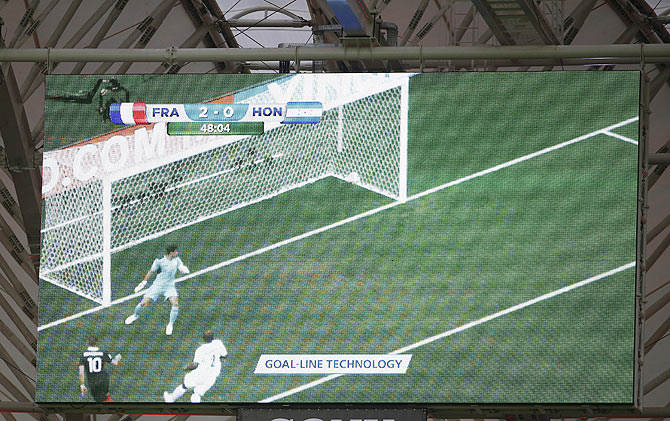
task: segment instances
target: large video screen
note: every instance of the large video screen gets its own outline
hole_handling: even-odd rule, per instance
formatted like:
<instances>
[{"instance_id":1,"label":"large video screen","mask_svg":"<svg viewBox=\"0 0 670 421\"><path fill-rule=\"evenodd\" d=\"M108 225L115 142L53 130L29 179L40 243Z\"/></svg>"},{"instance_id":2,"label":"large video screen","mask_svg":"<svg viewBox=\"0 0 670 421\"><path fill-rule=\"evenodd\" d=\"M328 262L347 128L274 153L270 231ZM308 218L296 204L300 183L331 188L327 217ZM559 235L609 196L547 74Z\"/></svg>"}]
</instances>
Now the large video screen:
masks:
<instances>
[{"instance_id":1,"label":"large video screen","mask_svg":"<svg viewBox=\"0 0 670 421\"><path fill-rule=\"evenodd\" d=\"M47 77L43 171L37 402L240 403L633 404L634 379L639 72L610 72L180 75L53 75Z\"/></svg>"}]
</instances>

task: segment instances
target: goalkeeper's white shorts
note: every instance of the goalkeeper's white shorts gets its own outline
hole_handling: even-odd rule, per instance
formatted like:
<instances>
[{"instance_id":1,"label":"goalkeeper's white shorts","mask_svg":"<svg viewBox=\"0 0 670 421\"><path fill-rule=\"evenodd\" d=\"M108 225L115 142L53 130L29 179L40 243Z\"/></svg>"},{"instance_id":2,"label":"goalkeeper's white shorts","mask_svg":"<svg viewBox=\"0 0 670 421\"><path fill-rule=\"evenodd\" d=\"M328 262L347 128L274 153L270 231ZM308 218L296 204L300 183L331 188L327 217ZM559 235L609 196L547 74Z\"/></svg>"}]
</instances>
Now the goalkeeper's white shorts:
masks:
<instances>
[{"instance_id":1,"label":"goalkeeper's white shorts","mask_svg":"<svg viewBox=\"0 0 670 421\"><path fill-rule=\"evenodd\" d=\"M154 284L146 291L143 297L148 298L155 302L158 298L162 296L166 299L173 297L177 297L178 295L176 288L172 285L168 286L158 286Z\"/></svg>"}]
</instances>

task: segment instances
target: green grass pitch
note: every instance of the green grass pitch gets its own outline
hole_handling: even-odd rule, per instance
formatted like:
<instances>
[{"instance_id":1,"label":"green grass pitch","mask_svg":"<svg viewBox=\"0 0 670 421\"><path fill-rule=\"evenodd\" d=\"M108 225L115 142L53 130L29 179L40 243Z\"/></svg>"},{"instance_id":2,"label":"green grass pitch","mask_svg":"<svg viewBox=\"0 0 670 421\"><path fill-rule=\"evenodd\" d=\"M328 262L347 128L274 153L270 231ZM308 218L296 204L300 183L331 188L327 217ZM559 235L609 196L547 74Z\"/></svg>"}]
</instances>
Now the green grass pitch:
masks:
<instances>
[{"instance_id":1,"label":"green grass pitch","mask_svg":"<svg viewBox=\"0 0 670 421\"><path fill-rule=\"evenodd\" d=\"M150 305L132 326L123 323L140 299L133 299L40 331L37 402L82 402L76 377L78 360L90 334L98 334L102 349L124 355L120 366L110 368L112 397L118 402L161 402L163 390L171 390L184 379L181 366L190 361L204 331L211 328L230 350L218 380L202 402L254 403L324 377L312 375L254 375L260 354L385 354L635 261L635 240L638 147L604 133L416 199L412 195L635 117L638 113L638 74L634 72L467 73L414 76L410 81L408 193L410 201L177 284L181 307L172 337L164 334L170 306L162 301ZM414 349L406 375L347 375L283 398L278 402L547 403L633 403L635 270L631 268ZM336 179L330 178L171 233L115 254L112 260L113 300L128 296L167 244L176 243L185 264L195 271L390 203L390 199ZM97 305L42 281L40 292L41 326ZM636 141L636 120L613 131Z\"/></svg>"}]
</instances>

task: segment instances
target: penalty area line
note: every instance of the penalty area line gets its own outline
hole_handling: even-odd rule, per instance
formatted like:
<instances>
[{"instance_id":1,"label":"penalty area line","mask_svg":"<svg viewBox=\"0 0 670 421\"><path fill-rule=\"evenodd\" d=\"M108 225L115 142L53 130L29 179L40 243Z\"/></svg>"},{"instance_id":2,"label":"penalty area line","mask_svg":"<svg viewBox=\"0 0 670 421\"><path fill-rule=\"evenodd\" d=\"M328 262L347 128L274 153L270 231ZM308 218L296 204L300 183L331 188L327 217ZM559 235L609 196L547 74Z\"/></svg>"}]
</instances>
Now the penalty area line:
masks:
<instances>
[{"instance_id":1,"label":"penalty area line","mask_svg":"<svg viewBox=\"0 0 670 421\"><path fill-rule=\"evenodd\" d=\"M612 125L532 153L452 181L410 196L404 201L395 201L322 227L276 243L219 263L179 278L174 282L178 283L232 264L261 254L292 243L375 214L429 195L445 189L462 183L500 170L573 144L631 123L638 120L638 116ZM101 305L43 325L38 327L38 332L99 311L143 295L144 290L113 301L107 306Z\"/></svg>"},{"instance_id":2,"label":"penalty area line","mask_svg":"<svg viewBox=\"0 0 670 421\"><path fill-rule=\"evenodd\" d=\"M603 131L603 134L607 135L631 144L638 145L638 141L629 138L610 131Z\"/></svg>"},{"instance_id":3,"label":"penalty area line","mask_svg":"<svg viewBox=\"0 0 670 421\"><path fill-rule=\"evenodd\" d=\"M607 277L631 268L635 268L635 262L631 262L616 268L602 273L548 293L476 320L455 328L430 337L396 350L387 353L387 355L395 355L402 354L428 344L485 323L511 313L541 302ZM346 374L333 374L305 384L273 396L263 399L258 403L270 403L317 386L345 375Z\"/></svg>"}]
</instances>

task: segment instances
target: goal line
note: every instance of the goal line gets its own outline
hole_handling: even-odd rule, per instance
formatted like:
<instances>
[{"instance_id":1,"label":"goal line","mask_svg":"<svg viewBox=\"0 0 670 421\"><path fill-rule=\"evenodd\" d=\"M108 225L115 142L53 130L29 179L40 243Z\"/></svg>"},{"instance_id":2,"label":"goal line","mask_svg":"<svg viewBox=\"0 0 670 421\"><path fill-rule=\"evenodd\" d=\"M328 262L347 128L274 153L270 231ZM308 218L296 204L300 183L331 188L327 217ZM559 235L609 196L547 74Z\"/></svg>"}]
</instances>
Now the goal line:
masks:
<instances>
[{"instance_id":1,"label":"goal line","mask_svg":"<svg viewBox=\"0 0 670 421\"><path fill-rule=\"evenodd\" d=\"M637 121L639 117L634 117L609 126L523 156L472 174L407 197L405 201L394 201L382 206L363 212L311 231L290 238L205 268L191 273L176 280L176 282L181 282L261 254L332 229L404 204L465 182L500 170L579 142L601 134L606 134L612 130ZM96 312L108 307L101 305L40 326L38 332ZM116 305L143 295L145 291L141 291L113 301L108 305L110 306Z\"/></svg>"}]
</instances>

